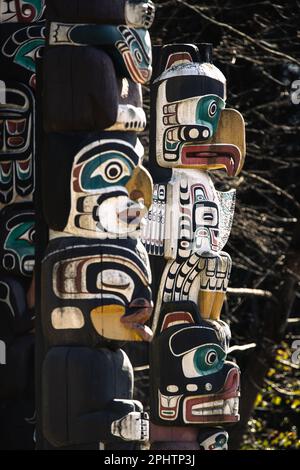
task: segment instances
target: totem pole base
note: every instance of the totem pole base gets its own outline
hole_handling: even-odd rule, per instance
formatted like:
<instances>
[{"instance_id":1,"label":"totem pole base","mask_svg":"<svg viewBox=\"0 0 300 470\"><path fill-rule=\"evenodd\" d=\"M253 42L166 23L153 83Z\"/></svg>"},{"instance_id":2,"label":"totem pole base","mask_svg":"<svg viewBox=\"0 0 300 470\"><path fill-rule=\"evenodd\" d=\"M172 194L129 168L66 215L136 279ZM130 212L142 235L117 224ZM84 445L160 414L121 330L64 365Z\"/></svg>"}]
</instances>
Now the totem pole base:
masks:
<instances>
[{"instance_id":1,"label":"totem pole base","mask_svg":"<svg viewBox=\"0 0 300 470\"><path fill-rule=\"evenodd\" d=\"M176 426L172 427L161 426L150 423L150 432L151 450L199 450L198 436L199 432L198 428Z\"/></svg>"},{"instance_id":2,"label":"totem pole base","mask_svg":"<svg viewBox=\"0 0 300 470\"><path fill-rule=\"evenodd\" d=\"M154 423L150 423L150 432L151 450L175 450L179 451L194 450L227 450L228 438L228 433L221 428L216 428L218 427L200 429L197 427L184 427L180 426L170 427L155 425Z\"/></svg>"}]
</instances>

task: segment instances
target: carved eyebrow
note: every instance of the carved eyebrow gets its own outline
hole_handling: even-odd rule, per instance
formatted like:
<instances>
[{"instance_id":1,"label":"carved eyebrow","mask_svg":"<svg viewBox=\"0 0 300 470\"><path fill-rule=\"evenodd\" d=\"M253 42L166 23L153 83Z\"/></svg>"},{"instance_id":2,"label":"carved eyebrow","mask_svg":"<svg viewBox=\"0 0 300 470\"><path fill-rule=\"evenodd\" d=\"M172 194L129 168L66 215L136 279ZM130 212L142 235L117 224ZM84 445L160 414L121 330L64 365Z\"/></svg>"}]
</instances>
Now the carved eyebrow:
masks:
<instances>
[{"instance_id":1,"label":"carved eyebrow","mask_svg":"<svg viewBox=\"0 0 300 470\"><path fill-rule=\"evenodd\" d=\"M186 99L208 95L215 95L223 99L225 93L225 89L224 84L217 80L210 77L197 75L199 76L181 76L169 78L166 85L166 97L168 102L173 102L180 101Z\"/></svg>"},{"instance_id":2,"label":"carved eyebrow","mask_svg":"<svg viewBox=\"0 0 300 470\"><path fill-rule=\"evenodd\" d=\"M216 345L220 346L218 338L215 330L210 327L206 327L198 325L188 327L184 327L182 324L182 329L176 332L170 337L169 342L169 347L173 355L177 357L181 356L201 346L206 345ZM203 339L206 335L206 341L207 342L203 343Z\"/></svg>"}]
</instances>

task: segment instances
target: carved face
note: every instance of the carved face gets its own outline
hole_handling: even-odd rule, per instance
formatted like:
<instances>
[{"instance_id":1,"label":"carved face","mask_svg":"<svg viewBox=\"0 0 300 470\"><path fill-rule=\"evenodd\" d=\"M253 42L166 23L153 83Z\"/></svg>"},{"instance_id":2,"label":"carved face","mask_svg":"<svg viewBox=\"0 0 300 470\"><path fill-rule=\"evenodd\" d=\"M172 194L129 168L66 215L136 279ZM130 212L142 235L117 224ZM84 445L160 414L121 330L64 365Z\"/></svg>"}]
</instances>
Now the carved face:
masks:
<instances>
[{"instance_id":1,"label":"carved face","mask_svg":"<svg viewBox=\"0 0 300 470\"><path fill-rule=\"evenodd\" d=\"M150 370L153 387L151 398L152 417L156 423L171 423L175 425L209 423L216 423L234 422L238 420L239 370L235 364L226 361L226 355L228 343L228 329L223 322L209 321L202 320L195 305L191 302L177 302L172 304L164 304L155 335L151 344L151 363Z\"/></svg>"},{"instance_id":2,"label":"carved face","mask_svg":"<svg viewBox=\"0 0 300 470\"><path fill-rule=\"evenodd\" d=\"M52 285L52 289L46 289L43 294L44 306L43 319L47 334L51 341L69 341L83 344L100 345L110 340L141 340L146 327L142 327L151 314L150 270L146 253L141 243L134 240L105 240L100 243L84 238L62 238L51 241L43 265L43 282L45 286Z\"/></svg>"},{"instance_id":3,"label":"carved face","mask_svg":"<svg viewBox=\"0 0 300 470\"><path fill-rule=\"evenodd\" d=\"M29 23L35 22L40 20L43 14L45 1L43 0L1 0L0 5L0 11L1 21L5 23L6 22Z\"/></svg>"},{"instance_id":4,"label":"carved face","mask_svg":"<svg viewBox=\"0 0 300 470\"><path fill-rule=\"evenodd\" d=\"M34 118L35 112L33 95L29 88L22 84L18 83L0 81L0 208L11 202L31 199L34 188L34 170L33 166L34 144Z\"/></svg>"},{"instance_id":5,"label":"carved face","mask_svg":"<svg viewBox=\"0 0 300 470\"><path fill-rule=\"evenodd\" d=\"M71 185L71 212L66 230L71 233L97 238L112 235L123 235L132 234L138 230L142 219L146 212L146 203L149 207L152 193L152 183L150 175L139 164L139 158L133 147L125 141L118 141L105 140L94 142L81 150L74 160Z\"/></svg>"},{"instance_id":6,"label":"carved face","mask_svg":"<svg viewBox=\"0 0 300 470\"><path fill-rule=\"evenodd\" d=\"M0 245L1 265L2 269L11 274L28 277L32 275L34 264L34 256L35 252L34 243L35 229L34 225L35 221L35 215L32 205L28 203L21 203L9 205L0 212L0 220L2 229L0 236Z\"/></svg>"},{"instance_id":7,"label":"carved face","mask_svg":"<svg viewBox=\"0 0 300 470\"><path fill-rule=\"evenodd\" d=\"M16 74L20 73L19 67L29 72L29 85L34 89L36 85L36 67L35 60L41 57L41 51L45 44L45 26L40 26L32 25L24 28L17 27L12 30L15 31L11 34L12 29L10 27L8 37L2 46L1 54L17 67Z\"/></svg>"},{"instance_id":8,"label":"carved face","mask_svg":"<svg viewBox=\"0 0 300 470\"><path fill-rule=\"evenodd\" d=\"M206 169L226 168L228 174L234 176L240 169L242 157L242 151L239 147L239 142L243 140L235 136L233 141L226 141L230 136L230 130L226 118L228 110L224 110L226 93L225 89L226 83L225 78L221 72L211 64L186 63L182 65L175 65L168 69L157 79L156 120L156 134L157 142L156 153L158 165L165 167L190 167ZM242 121L238 124L233 118L238 135L243 133Z\"/></svg>"}]
</instances>

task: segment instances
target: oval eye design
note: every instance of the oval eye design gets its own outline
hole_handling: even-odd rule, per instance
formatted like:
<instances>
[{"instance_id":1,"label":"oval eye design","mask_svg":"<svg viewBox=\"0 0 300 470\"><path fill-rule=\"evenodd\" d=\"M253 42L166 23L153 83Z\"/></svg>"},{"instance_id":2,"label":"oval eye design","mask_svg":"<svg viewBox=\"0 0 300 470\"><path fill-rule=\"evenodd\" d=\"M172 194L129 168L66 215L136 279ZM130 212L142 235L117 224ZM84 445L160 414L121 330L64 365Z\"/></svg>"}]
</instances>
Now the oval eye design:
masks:
<instances>
[{"instance_id":1,"label":"oval eye design","mask_svg":"<svg viewBox=\"0 0 300 470\"><path fill-rule=\"evenodd\" d=\"M31 244L35 243L34 242L35 230L34 228L30 228L24 232L20 237L19 235L19 240L23 240Z\"/></svg>"},{"instance_id":2,"label":"oval eye design","mask_svg":"<svg viewBox=\"0 0 300 470\"><path fill-rule=\"evenodd\" d=\"M182 366L183 372L186 378L194 378L209 375L215 373L220 370L223 366L225 358L225 352L220 346L214 344L202 346L194 350L189 352L182 357Z\"/></svg>"},{"instance_id":3,"label":"oval eye design","mask_svg":"<svg viewBox=\"0 0 300 470\"><path fill-rule=\"evenodd\" d=\"M216 114L218 110L217 104L216 101L212 101L209 105L208 110L208 114L210 117L214 117Z\"/></svg>"},{"instance_id":4,"label":"oval eye design","mask_svg":"<svg viewBox=\"0 0 300 470\"><path fill-rule=\"evenodd\" d=\"M35 59L39 59L43 57L42 56L43 47L38 47L35 52Z\"/></svg>"},{"instance_id":5,"label":"oval eye design","mask_svg":"<svg viewBox=\"0 0 300 470\"><path fill-rule=\"evenodd\" d=\"M198 202L203 201L207 199L205 195L204 190L201 188L198 188L194 189L194 198L195 202Z\"/></svg>"},{"instance_id":6,"label":"oval eye design","mask_svg":"<svg viewBox=\"0 0 300 470\"><path fill-rule=\"evenodd\" d=\"M105 175L108 180L113 181L114 181L120 177L122 173L122 165L118 162L114 162L116 163L110 163L106 166L105 171Z\"/></svg>"},{"instance_id":7,"label":"oval eye design","mask_svg":"<svg viewBox=\"0 0 300 470\"><path fill-rule=\"evenodd\" d=\"M143 58L141 53L137 48L134 52L135 57L138 63L141 64L143 60Z\"/></svg>"},{"instance_id":8,"label":"oval eye design","mask_svg":"<svg viewBox=\"0 0 300 470\"><path fill-rule=\"evenodd\" d=\"M93 168L95 169L90 173L90 181L96 178L102 177L103 181L110 184L116 184L120 182L123 178L127 178L131 176L131 171L127 164L120 159L110 159ZM101 188L100 181L97 182L96 187ZM83 188L87 186L87 184L83 184Z\"/></svg>"},{"instance_id":9,"label":"oval eye design","mask_svg":"<svg viewBox=\"0 0 300 470\"><path fill-rule=\"evenodd\" d=\"M211 351L208 351L205 357L205 361L207 365L212 365L217 361L218 357L215 351L213 350L209 350Z\"/></svg>"}]
</instances>

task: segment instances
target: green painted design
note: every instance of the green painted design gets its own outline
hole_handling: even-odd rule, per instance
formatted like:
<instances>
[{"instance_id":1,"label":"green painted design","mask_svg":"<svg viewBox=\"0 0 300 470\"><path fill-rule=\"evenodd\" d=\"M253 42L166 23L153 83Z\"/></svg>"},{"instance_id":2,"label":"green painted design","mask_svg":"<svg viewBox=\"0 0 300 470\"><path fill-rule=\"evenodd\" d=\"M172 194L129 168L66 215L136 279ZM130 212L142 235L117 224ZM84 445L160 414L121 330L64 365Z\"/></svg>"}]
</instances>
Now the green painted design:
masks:
<instances>
[{"instance_id":1,"label":"green painted design","mask_svg":"<svg viewBox=\"0 0 300 470\"><path fill-rule=\"evenodd\" d=\"M17 163L16 168L17 177L19 181L26 181L31 179L32 175L32 162L30 162L27 169L23 170L21 166Z\"/></svg>"},{"instance_id":2,"label":"green painted design","mask_svg":"<svg viewBox=\"0 0 300 470\"><path fill-rule=\"evenodd\" d=\"M39 49L45 46L45 42L43 38L39 38L37 39L33 39L28 41L24 44L19 47L15 55L14 60L15 63L31 71L32 72L36 72L36 66L35 61L37 57Z\"/></svg>"},{"instance_id":3,"label":"green painted design","mask_svg":"<svg viewBox=\"0 0 300 470\"><path fill-rule=\"evenodd\" d=\"M97 155L85 163L81 172L80 183L83 190L91 191L95 190L104 189L113 186L125 186L131 177L134 169L133 163L123 154L116 152L108 152L103 154Z\"/></svg>"},{"instance_id":4,"label":"green painted design","mask_svg":"<svg viewBox=\"0 0 300 470\"><path fill-rule=\"evenodd\" d=\"M34 222L25 222L17 225L10 231L5 241L4 248L13 252L21 260L25 257L34 258L34 239L33 241L34 233Z\"/></svg>"},{"instance_id":5,"label":"green painted design","mask_svg":"<svg viewBox=\"0 0 300 470\"><path fill-rule=\"evenodd\" d=\"M0 184L5 185L10 184L13 178L12 168L12 164L9 171L9 172L6 173L2 168L0 163Z\"/></svg>"},{"instance_id":6,"label":"green painted design","mask_svg":"<svg viewBox=\"0 0 300 470\"><path fill-rule=\"evenodd\" d=\"M218 372L223 367L226 356L225 352L220 346L216 345L203 345L196 350L194 354L193 363L196 370L199 374L201 376L209 375Z\"/></svg>"},{"instance_id":7,"label":"green painted design","mask_svg":"<svg viewBox=\"0 0 300 470\"><path fill-rule=\"evenodd\" d=\"M177 147L178 149L179 143L180 142L169 142L167 139L166 141L166 150L171 151L176 151Z\"/></svg>"},{"instance_id":8,"label":"green painted design","mask_svg":"<svg viewBox=\"0 0 300 470\"><path fill-rule=\"evenodd\" d=\"M208 127L210 132L211 138L217 130L221 112L221 110L225 108L225 101L219 97L215 95L206 95L199 99L196 109L195 124L202 125Z\"/></svg>"},{"instance_id":9,"label":"green painted design","mask_svg":"<svg viewBox=\"0 0 300 470\"><path fill-rule=\"evenodd\" d=\"M26 3L32 4L35 8L38 15L36 16L38 16L42 13L44 6L44 0L27 0Z\"/></svg>"}]
</instances>

